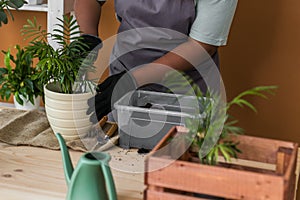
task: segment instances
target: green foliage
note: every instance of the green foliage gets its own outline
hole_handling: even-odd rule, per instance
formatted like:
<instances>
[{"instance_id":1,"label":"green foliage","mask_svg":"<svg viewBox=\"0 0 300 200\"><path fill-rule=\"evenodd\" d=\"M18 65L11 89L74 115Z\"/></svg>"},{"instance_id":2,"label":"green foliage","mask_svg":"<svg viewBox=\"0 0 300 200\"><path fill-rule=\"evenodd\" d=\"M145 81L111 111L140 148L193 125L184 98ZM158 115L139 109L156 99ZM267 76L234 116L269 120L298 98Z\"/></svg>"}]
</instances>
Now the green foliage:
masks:
<instances>
[{"instance_id":1,"label":"green foliage","mask_svg":"<svg viewBox=\"0 0 300 200\"><path fill-rule=\"evenodd\" d=\"M255 112L257 112L256 108L249 102L247 100L243 99L243 97L251 95L254 96L258 96L263 98L266 99L267 97L266 95L261 92L266 92L270 94L274 94L273 91L278 87L274 86L259 86L245 91L236 96L232 101L227 104L227 110L233 105L237 105L241 107L243 107L245 106L249 108Z\"/></svg>"},{"instance_id":2,"label":"green foliage","mask_svg":"<svg viewBox=\"0 0 300 200\"><path fill-rule=\"evenodd\" d=\"M218 159L220 154L224 157L225 161L226 161L230 162L232 157L237 158L238 158L237 153L241 153L241 152L237 147L238 143L239 142L235 143L231 141L223 141L225 142L220 142L215 145L209 152L206 157L202 158L202 157L200 154L199 157L202 163L208 164L211 165L215 165L218 163Z\"/></svg>"},{"instance_id":3,"label":"green foliage","mask_svg":"<svg viewBox=\"0 0 300 200\"><path fill-rule=\"evenodd\" d=\"M10 8L16 9L17 10L23 6L27 2L24 0L0 0L0 28L2 25L2 23L6 24L8 23L8 19L7 15L9 15L10 16L13 21L14 19L14 18L10 10Z\"/></svg>"},{"instance_id":4,"label":"green foliage","mask_svg":"<svg viewBox=\"0 0 300 200\"><path fill-rule=\"evenodd\" d=\"M38 83L39 70L33 67L33 58L32 54L27 51L23 50L18 44L16 47L17 51L15 58L11 53L9 49L7 52L2 52L5 53L4 63L6 67L4 68L0 68L0 84L1 86L0 91L0 95L2 99L8 100L11 94L15 95L17 102L23 106L24 101L19 97L22 96L27 99L29 99L32 104L34 104L34 98L42 94L42 91ZM10 64L13 63L13 66Z\"/></svg>"},{"instance_id":5,"label":"green foliage","mask_svg":"<svg viewBox=\"0 0 300 200\"><path fill-rule=\"evenodd\" d=\"M193 144L198 146L200 150L205 139L209 139L213 134L209 134L209 131L214 131L218 128L214 128L214 126L219 127L219 122L225 122L219 139L215 146L213 146L205 157L199 156L200 160L204 163L208 164L213 165L217 164L218 155L222 155L227 162L231 161L231 157L237 158L237 153L241 153L238 147L238 143L234 142L230 140L230 134L242 134L244 130L236 125L238 121L233 117L229 115L229 110L232 106L236 105L242 107L247 107L256 112L257 112L256 108L250 102L245 99L246 96L256 96L260 97L267 98L265 93L273 94L273 91L278 87L274 86L258 86L245 91L241 93L226 104L225 108L225 112L224 119L220 119L213 122L211 120L212 106L213 108L215 102L207 100L208 105L206 110L207 116L203 121L203 123L200 123L198 127L190 130L193 133L198 133L196 134L192 134L196 137L193 137ZM218 101L217 97L212 98L209 93L205 96ZM202 98L203 97L201 93L197 92L197 96ZM189 127L195 127L194 125ZM201 135L203 137L198 137Z\"/></svg>"},{"instance_id":6,"label":"green foliage","mask_svg":"<svg viewBox=\"0 0 300 200\"><path fill-rule=\"evenodd\" d=\"M31 39L30 44L26 49L39 59L36 68L41 71L39 76L40 84L43 85L51 81L59 84L63 93L67 93L68 94L73 93L73 87L76 77L78 81L78 76L83 76L88 71L93 71L94 69L93 64L87 59L83 59L88 55L87 46L79 35L78 26L74 17L72 16L64 16L63 19L58 19L59 21L52 33L48 33L37 24L36 17L33 21L27 20L28 24L23 26L22 33L25 37L25 39ZM47 42L48 37L59 44L59 47L56 49Z\"/></svg>"},{"instance_id":7,"label":"green foliage","mask_svg":"<svg viewBox=\"0 0 300 200\"><path fill-rule=\"evenodd\" d=\"M266 99L267 97L264 93L274 94L274 90L278 87L274 86L261 86L255 87L240 93L234 98L223 106L219 106L221 102L221 96L209 91L204 95L196 84L192 80L191 78L184 74L171 72L173 73L168 74L164 83L168 88L172 88L172 92L195 96L199 99L199 104L201 108L201 115L206 117L200 120L196 118L194 119L187 119L185 124L189 131L187 138L192 144L193 148L198 149L199 153L198 154L201 162L206 164L213 165L217 164L219 156L221 154L228 163L232 157L236 158L237 154L242 152L238 148L238 142L232 142L229 135L236 134L242 134L244 130L236 125L238 121L229 115L229 111L232 106L247 107L257 113L256 107L244 98L248 96L258 96ZM201 148L206 140L215 145L207 152L206 156L203 156L201 152ZM222 126L221 134L220 136L216 135L216 134ZM225 109L223 110L217 110L219 109ZM218 114L223 113L225 114Z\"/></svg>"}]
</instances>

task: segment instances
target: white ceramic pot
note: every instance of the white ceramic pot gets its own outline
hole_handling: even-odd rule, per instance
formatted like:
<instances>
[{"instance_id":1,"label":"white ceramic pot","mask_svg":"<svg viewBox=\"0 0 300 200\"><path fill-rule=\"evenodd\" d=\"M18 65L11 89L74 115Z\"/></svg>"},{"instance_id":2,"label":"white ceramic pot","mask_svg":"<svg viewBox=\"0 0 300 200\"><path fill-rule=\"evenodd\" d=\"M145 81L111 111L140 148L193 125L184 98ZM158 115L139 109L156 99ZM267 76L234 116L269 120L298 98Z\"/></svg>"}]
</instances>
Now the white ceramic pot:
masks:
<instances>
[{"instance_id":1,"label":"white ceramic pot","mask_svg":"<svg viewBox=\"0 0 300 200\"><path fill-rule=\"evenodd\" d=\"M39 5L43 3L43 0L27 0L28 4L31 5Z\"/></svg>"},{"instance_id":2,"label":"white ceramic pot","mask_svg":"<svg viewBox=\"0 0 300 200\"><path fill-rule=\"evenodd\" d=\"M30 100L22 96L19 97L23 100L23 105L19 104L16 100L15 96L13 96L14 104L16 109L25 110L35 110L39 108L40 104L40 96L39 96L35 98L34 99L34 104L33 104L29 101Z\"/></svg>"},{"instance_id":3,"label":"white ceramic pot","mask_svg":"<svg viewBox=\"0 0 300 200\"><path fill-rule=\"evenodd\" d=\"M87 100L93 96L92 92L87 93L73 94L67 94L59 93L59 89L58 85L51 83L44 86L45 102L45 108L48 120L52 129L55 133L59 133L67 140L71 140L77 138L82 135L86 134L91 128L92 124L89 120L89 115L85 114L88 108Z\"/></svg>"}]
</instances>

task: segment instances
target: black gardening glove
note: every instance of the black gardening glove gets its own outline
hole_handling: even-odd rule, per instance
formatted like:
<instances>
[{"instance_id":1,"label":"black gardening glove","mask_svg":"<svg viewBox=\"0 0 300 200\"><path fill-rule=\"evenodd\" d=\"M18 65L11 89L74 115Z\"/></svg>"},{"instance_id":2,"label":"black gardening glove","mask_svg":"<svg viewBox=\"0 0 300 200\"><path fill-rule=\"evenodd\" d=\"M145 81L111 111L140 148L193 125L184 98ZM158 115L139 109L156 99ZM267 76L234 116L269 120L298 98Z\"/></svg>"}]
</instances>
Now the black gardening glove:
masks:
<instances>
[{"instance_id":1,"label":"black gardening glove","mask_svg":"<svg viewBox=\"0 0 300 200\"><path fill-rule=\"evenodd\" d=\"M136 89L136 84L134 78L128 72L124 71L123 72L113 75L109 77L102 83L97 86L96 92L97 92L95 96L94 97L89 99L88 102L89 108L87 112L88 115L92 113L93 113L90 118L91 122L95 123L102 119L104 116L111 112L113 104L128 92L132 91Z\"/></svg>"},{"instance_id":2,"label":"black gardening glove","mask_svg":"<svg viewBox=\"0 0 300 200\"><path fill-rule=\"evenodd\" d=\"M74 45L73 46L78 49L79 54L78 55L83 58L85 58L88 56L89 56L89 60L92 64L93 63L96 61L98 55L98 51L102 48L102 41L99 37L91 35L86 34L82 34L84 35L81 35L80 42L84 43L85 45L83 46L79 44L79 41L73 41L70 45L70 46Z\"/></svg>"},{"instance_id":3,"label":"black gardening glove","mask_svg":"<svg viewBox=\"0 0 300 200\"><path fill-rule=\"evenodd\" d=\"M84 34L80 37L82 37L84 43L87 45L87 49L86 50L90 52L91 51L95 49L98 50L102 48L102 40L98 37L92 35Z\"/></svg>"}]
</instances>

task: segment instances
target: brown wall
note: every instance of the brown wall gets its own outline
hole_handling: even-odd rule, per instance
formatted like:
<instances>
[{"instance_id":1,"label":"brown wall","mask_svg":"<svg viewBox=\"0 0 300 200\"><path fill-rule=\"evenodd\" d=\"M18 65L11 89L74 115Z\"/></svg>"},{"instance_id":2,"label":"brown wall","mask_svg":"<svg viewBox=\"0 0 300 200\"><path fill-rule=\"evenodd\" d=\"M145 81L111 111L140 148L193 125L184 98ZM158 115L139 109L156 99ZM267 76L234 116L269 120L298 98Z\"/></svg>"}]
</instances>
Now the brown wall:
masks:
<instances>
[{"instance_id":1,"label":"brown wall","mask_svg":"<svg viewBox=\"0 0 300 200\"><path fill-rule=\"evenodd\" d=\"M245 128L247 134L294 141L300 143L300 136L298 127L300 120L300 106L298 105L300 98L299 88L300 66L300 58L298 49L300 44L300 17L299 13L300 1L296 0L291 0L288 3L280 0L254 0L250 1L240 1L231 31L229 43L226 47L221 49L222 74L225 84L228 97L231 98L239 92L246 89L259 85L276 85L279 87L275 96L270 96L270 100L264 100L257 98L251 98L258 109L257 114L245 109L235 109L234 114L240 121L240 125Z\"/></svg>"},{"instance_id":2,"label":"brown wall","mask_svg":"<svg viewBox=\"0 0 300 200\"><path fill-rule=\"evenodd\" d=\"M280 0L254 0L250 1L239 1L237 10L229 37L228 46L220 48L221 64L221 71L227 92L228 100L243 90L260 85L278 85L279 87L275 96L270 96L270 100L265 100L258 98L249 98L258 107L258 113L256 114L247 109L234 109L232 114L240 120L240 125L245 128L247 134L264 136L272 138L276 138L300 142L300 135L298 132L297 122L300 115L300 106L297 105L300 99L300 93L297 92L297 82L300 75L300 57L298 54L298 47L300 44L300 18L299 14L300 1L296 0L292 0L286 3ZM32 19L35 15L41 24L46 28L46 13L22 11L24 12L14 12L15 18L14 22L10 21L9 24L0 28L0 49L6 49L13 46L17 43L24 44L23 39L19 32L28 17ZM109 1L104 5L101 23L99 29L101 38L105 39L115 34L118 26L114 13L113 5L113 1ZM3 55L0 53L0 66L3 62Z\"/></svg>"},{"instance_id":3,"label":"brown wall","mask_svg":"<svg viewBox=\"0 0 300 200\"><path fill-rule=\"evenodd\" d=\"M18 11L12 11L15 19L13 22L9 17L9 22L7 25L3 25L0 29L0 50L6 50L9 48L13 49L13 47L17 44L23 46L27 43L21 35L20 29L21 30L23 26L23 25L27 23L27 19L29 19L33 20L34 15L39 23L39 25L40 23L45 30L46 28L46 13L42 12L38 12ZM3 66L3 61L4 55L2 52L0 55L0 66Z\"/></svg>"},{"instance_id":4,"label":"brown wall","mask_svg":"<svg viewBox=\"0 0 300 200\"><path fill-rule=\"evenodd\" d=\"M300 75L300 57L299 53L300 37L300 17L299 13L300 1L296 0L291 0L287 2L279 0L253 0L251 1L239 1L238 7L232 27L228 46L221 49L221 59L222 69L221 71L225 85L228 99L230 99L243 90L260 85L276 85L279 87L275 96L270 96L270 100L265 100L258 98L250 98L258 109L258 113L256 114L246 109L235 108L232 113L240 122L240 126L244 128L246 134L292 141L300 143L300 134L298 127L300 120L300 107L298 104L300 101L299 85ZM298 188L297 199L300 199L300 191Z\"/></svg>"},{"instance_id":5,"label":"brown wall","mask_svg":"<svg viewBox=\"0 0 300 200\"><path fill-rule=\"evenodd\" d=\"M4 65L4 55L1 51L3 50L7 51L10 48L14 56L15 54L14 46L18 44L22 47L23 46L27 44L27 43L24 39L24 38L21 34L20 30L22 29L23 25L27 23L27 19L29 19L33 20L34 15L35 16L40 24L45 30L47 26L46 19L46 13L42 12L35 12L21 11L23 12L16 11L12 11L14 17L14 21L12 21L10 17L7 25L2 25L2 27L0 27L0 65L2 68ZM12 98L11 97L10 102L12 102Z\"/></svg>"},{"instance_id":6,"label":"brown wall","mask_svg":"<svg viewBox=\"0 0 300 200\"><path fill-rule=\"evenodd\" d=\"M300 1L292 0L288 3L278 0L250 1L239 1L237 11L235 16L227 46L220 48L221 62L221 71L225 85L228 99L230 99L243 90L260 85L275 85L279 86L275 96L270 96L270 100L265 100L258 98L249 98L258 107L258 113L256 114L247 109L233 109L233 115L240 120L240 125L244 128L248 134L295 141L300 143L300 136L298 133L298 124L300 113L300 106L297 105L300 99L300 94L297 89L300 72L300 57L298 54L298 47L300 44L300 19L299 14ZM0 28L0 48L5 50L9 47L13 47L16 44L25 44L19 31L26 22L26 19L35 16L44 27L46 27L46 13L38 12L21 12L13 12L16 20ZM108 1L103 8L101 24L99 28L101 38L105 39L115 34L118 26L113 9L113 1ZM4 56L0 53L0 63L2 66Z\"/></svg>"},{"instance_id":7,"label":"brown wall","mask_svg":"<svg viewBox=\"0 0 300 200\"><path fill-rule=\"evenodd\" d=\"M106 39L112 36L117 33L118 26L119 24L115 17L114 6L113 1L107 1L104 5L102 9L100 25L99 29L99 33L102 40Z\"/></svg>"}]
</instances>

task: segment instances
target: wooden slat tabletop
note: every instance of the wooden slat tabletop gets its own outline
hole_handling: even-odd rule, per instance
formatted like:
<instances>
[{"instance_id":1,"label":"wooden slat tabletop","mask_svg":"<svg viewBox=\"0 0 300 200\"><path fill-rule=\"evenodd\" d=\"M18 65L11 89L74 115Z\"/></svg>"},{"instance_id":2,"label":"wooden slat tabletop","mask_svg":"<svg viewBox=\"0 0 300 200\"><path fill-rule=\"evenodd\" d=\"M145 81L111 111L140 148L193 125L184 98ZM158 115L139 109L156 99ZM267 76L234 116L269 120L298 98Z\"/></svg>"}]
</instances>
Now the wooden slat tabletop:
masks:
<instances>
[{"instance_id":1,"label":"wooden slat tabletop","mask_svg":"<svg viewBox=\"0 0 300 200\"><path fill-rule=\"evenodd\" d=\"M56 151L35 147L13 146L2 143L0 143L0 200L3 196L7 200L17 200L21 199L26 200L40 199L47 200L60 200L65 199L67 188L65 181L60 151ZM126 172L126 171L133 171L126 168L135 167L137 171L141 170L142 165L138 165L143 157L132 151L121 150L116 148L111 150L112 158L111 162L112 166L112 170L119 200L138 200L143 199L144 179L143 173L138 173ZM76 164L82 154L81 152L70 151L73 164ZM125 172L117 170L123 165L125 168ZM122 159L126 159L126 163L122 162Z\"/></svg>"},{"instance_id":2,"label":"wooden slat tabletop","mask_svg":"<svg viewBox=\"0 0 300 200\"><path fill-rule=\"evenodd\" d=\"M21 199L26 200L40 199L47 200L60 200L65 199L67 188L65 181L60 151L56 151L35 147L17 146L13 146L6 144L0 142L0 199L4 198L6 200L17 200ZM117 190L119 200L139 200L143 199L144 181L144 173L142 173L144 168L144 156L137 154L136 150L125 150L115 147L114 147L108 151L112 157L110 164ZM83 152L70 151L71 157L74 164L76 164ZM298 152L298 163L296 172L298 181L300 166L300 156Z\"/></svg>"}]
</instances>

